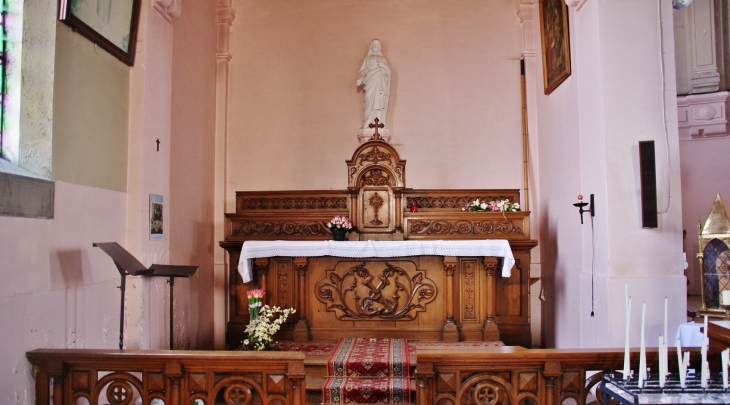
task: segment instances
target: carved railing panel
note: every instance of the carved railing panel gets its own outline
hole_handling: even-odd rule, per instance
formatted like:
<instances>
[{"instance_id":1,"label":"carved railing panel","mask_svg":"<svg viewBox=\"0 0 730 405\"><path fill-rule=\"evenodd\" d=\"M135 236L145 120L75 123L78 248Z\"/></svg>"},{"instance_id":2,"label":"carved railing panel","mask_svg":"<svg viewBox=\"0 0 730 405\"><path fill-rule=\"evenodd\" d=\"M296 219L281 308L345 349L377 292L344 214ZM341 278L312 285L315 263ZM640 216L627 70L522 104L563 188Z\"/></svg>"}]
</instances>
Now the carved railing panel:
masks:
<instances>
[{"instance_id":1,"label":"carved railing panel","mask_svg":"<svg viewBox=\"0 0 730 405\"><path fill-rule=\"evenodd\" d=\"M334 270L326 272L326 277L318 281L315 288L315 294L318 300L326 305L326 310L334 313L339 320L414 320L418 312L425 311L427 305L437 297L437 289L435 283L425 276L425 272L415 270L415 266L410 262L396 262L401 266L387 262L365 262L349 266L340 273ZM410 267L409 271L400 266Z\"/></svg>"},{"instance_id":2,"label":"carved railing panel","mask_svg":"<svg viewBox=\"0 0 730 405\"><path fill-rule=\"evenodd\" d=\"M619 369L623 361L623 351L615 349L592 349L570 350L549 349L531 350L516 347L463 349L453 348L417 348L416 382L417 388L417 405L428 405L432 404L447 405L473 404L478 405L514 405L559 404L571 399L580 405L587 404L591 389L599 382L604 373ZM648 349L647 360L650 365L659 362L656 349ZM631 353L632 368L638 367L639 354L637 349ZM670 369L676 371L676 358L671 358Z\"/></svg>"},{"instance_id":3,"label":"carved railing panel","mask_svg":"<svg viewBox=\"0 0 730 405\"><path fill-rule=\"evenodd\" d=\"M133 404L140 397L143 404L150 404L155 398L163 401L165 405L192 404L201 399L205 405L217 404L221 399L225 404L246 405L261 404L300 405L305 403L304 373L303 354L298 352L181 352L74 350L48 350L29 351L27 358L36 368L36 404L44 405L53 404L79 403L121 405Z\"/></svg>"}]
</instances>

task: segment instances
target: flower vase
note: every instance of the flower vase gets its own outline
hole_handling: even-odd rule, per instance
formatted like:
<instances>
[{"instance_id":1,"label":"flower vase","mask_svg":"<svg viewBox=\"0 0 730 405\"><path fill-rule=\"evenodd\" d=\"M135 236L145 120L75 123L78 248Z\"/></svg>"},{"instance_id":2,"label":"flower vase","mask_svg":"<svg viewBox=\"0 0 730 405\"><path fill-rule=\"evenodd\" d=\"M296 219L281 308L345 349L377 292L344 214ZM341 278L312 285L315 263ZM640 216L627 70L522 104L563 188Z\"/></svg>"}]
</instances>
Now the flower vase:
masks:
<instances>
[{"instance_id":1,"label":"flower vase","mask_svg":"<svg viewBox=\"0 0 730 405\"><path fill-rule=\"evenodd\" d=\"M333 229L332 232L334 241L344 241L347 231L343 229Z\"/></svg>"}]
</instances>

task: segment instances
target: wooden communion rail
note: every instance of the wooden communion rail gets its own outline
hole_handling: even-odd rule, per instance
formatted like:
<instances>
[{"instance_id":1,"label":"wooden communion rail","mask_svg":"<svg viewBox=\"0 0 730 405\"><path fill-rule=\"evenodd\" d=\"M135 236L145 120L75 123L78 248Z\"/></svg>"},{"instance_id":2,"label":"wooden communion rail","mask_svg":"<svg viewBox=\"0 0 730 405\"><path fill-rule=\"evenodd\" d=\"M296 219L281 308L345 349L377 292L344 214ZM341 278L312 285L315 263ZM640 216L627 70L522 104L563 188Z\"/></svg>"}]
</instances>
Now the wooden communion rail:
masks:
<instances>
[{"instance_id":1,"label":"wooden communion rail","mask_svg":"<svg viewBox=\"0 0 730 405\"><path fill-rule=\"evenodd\" d=\"M144 405L159 397L167 405L192 405L197 398L207 405L228 404L302 405L322 402L315 389L306 394L305 356L300 352L165 351L143 351L39 349L27 353L27 358L34 367L36 382L35 393L37 405L59 405L83 403L83 397L91 404L98 404L100 399L111 405L127 405L140 396ZM624 351L613 349L560 350L556 349L525 349L520 347L476 348L418 348L415 369L416 404L420 405L439 404L560 404L571 397L578 404L585 404L587 395L591 388L600 381L602 374L622 367ZM655 349L647 351L648 364L657 364L658 356ZM632 353L632 369L638 368L638 350ZM670 368L676 370L675 356L670 356ZM695 349L690 358L697 360L699 356ZM591 377L586 376L589 371L600 371Z\"/></svg>"}]
</instances>

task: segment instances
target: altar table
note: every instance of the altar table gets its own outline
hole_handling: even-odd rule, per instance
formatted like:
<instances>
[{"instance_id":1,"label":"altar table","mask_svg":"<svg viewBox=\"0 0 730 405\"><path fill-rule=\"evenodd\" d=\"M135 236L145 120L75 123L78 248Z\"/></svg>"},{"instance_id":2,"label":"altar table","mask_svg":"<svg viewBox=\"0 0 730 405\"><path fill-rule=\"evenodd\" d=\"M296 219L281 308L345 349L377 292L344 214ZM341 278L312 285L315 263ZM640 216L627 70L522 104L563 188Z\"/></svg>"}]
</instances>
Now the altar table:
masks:
<instances>
[{"instance_id":1,"label":"altar table","mask_svg":"<svg viewBox=\"0 0 730 405\"><path fill-rule=\"evenodd\" d=\"M503 259L501 273L503 277L510 277L512 268L515 262L508 240L491 239L489 240L437 240L415 241L352 241L348 242L334 241L247 241L243 244L238 264L238 270L245 283L252 281L252 259L259 258L280 256L285 257L312 257L329 256L349 258L381 258L429 255L442 256L499 257Z\"/></svg>"}]
</instances>

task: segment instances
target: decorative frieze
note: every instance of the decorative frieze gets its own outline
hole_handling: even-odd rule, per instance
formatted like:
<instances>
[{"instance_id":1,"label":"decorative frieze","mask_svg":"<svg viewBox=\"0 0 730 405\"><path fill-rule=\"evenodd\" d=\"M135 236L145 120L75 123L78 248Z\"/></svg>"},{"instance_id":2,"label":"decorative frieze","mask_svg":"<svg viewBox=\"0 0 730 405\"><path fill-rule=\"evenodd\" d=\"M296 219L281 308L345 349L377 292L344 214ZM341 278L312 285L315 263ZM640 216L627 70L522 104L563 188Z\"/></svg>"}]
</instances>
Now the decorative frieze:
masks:
<instances>
[{"instance_id":1,"label":"decorative frieze","mask_svg":"<svg viewBox=\"0 0 730 405\"><path fill-rule=\"evenodd\" d=\"M320 209L347 209L347 196L340 197L307 197L285 198L239 198L239 210L267 210L276 209L297 210Z\"/></svg>"},{"instance_id":2,"label":"decorative frieze","mask_svg":"<svg viewBox=\"0 0 730 405\"><path fill-rule=\"evenodd\" d=\"M233 224L234 227L231 233L232 237L245 236L280 236L285 235L289 236L298 235L305 236L326 235L330 235L329 229L324 226L324 223L318 222L284 221L279 222L267 221L258 222L254 221L243 221Z\"/></svg>"},{"instance_id":3,"label":"decorative frieze","mask_svg":"<svg viewBox=\"0 0 730 405\"><path fill-rule=\"evenodd\" d=\"M480 234L489 235L498 233L503 234L524 234L520 225L521 221L517 222L512 220L503 219L499 220L422 220L416 219L408 221L408 234L413 236L428 235L461 235Z\"/></svg>"}]
</instances>

